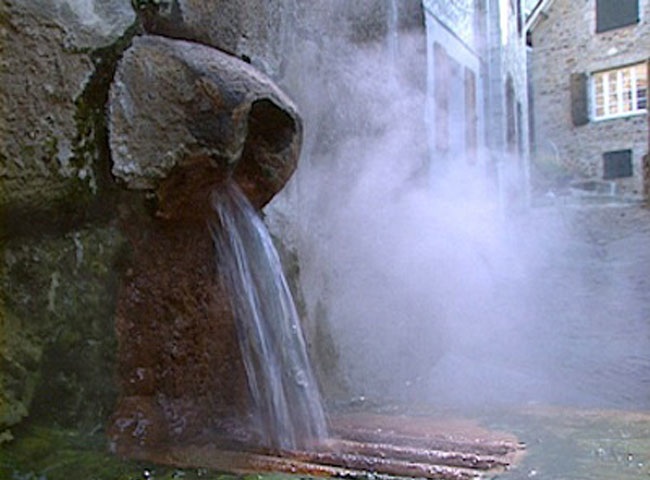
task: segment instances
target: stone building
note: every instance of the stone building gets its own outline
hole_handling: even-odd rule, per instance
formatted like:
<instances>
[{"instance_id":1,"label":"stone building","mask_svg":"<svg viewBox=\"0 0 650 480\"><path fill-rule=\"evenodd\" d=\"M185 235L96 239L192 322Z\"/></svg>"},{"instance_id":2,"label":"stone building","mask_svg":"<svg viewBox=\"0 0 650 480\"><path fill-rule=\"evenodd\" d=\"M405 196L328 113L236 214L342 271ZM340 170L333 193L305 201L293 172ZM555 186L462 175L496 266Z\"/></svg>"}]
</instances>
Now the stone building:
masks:
<instances>
[{"instance_id":1,"label":"stone building","mask_svg":"<svg viewBox=\"0 0 650 480\"><path fill-rule=\"evenodd\" d=\"M550 163L558 165L574 183L604 192L638 196L648 193L647 169L648 137L647 90L648 78L648 58L650 50L650 0L627 0L623 1L593 0L578 2L567 0L544 1L536 2L527 20L532 53L531 60L531 80L534 91L535 148L537 161L541 168Z\"/></svg>"},{"instance_id":2,"label":"stone building","mask_svg":"<svg viewBox=\"0 0 650 480\"><path fill-rule=\"evenodd\" d=\"M506 202L524 202L527 196L528 166L528 102L525 36L523 30L522 4L520 0L463 1L447 2L424 0L428 54L429 101L428 128L431 138L430 146L433 157L449 159L454 163L460 158L466 165L478 168L482 175L486 169L495 179Z\"/></svg>"}]
</instances>

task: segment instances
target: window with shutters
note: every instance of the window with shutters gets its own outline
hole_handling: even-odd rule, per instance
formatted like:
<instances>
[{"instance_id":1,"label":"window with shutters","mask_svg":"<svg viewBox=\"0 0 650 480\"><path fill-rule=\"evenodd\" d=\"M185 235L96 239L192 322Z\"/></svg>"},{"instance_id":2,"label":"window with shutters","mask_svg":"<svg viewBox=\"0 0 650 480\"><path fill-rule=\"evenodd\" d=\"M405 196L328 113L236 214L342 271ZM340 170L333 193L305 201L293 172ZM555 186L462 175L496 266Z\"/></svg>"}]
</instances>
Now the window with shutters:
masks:
<instances>
[{"instance_id":1,"label":"window with shutters","mask_svg":"<svg viewBox=\"0 0 650 480\"><path fill-rule=\"evenodd\" d=\"M639 22L639 0L596 0L596 32L599 33L635 24Z\"/></svg>"},{"instance_id":2,"label":"window with shutters","mask_svg":"<svg viewBox=\"0 0 650 480\"><path fill-rule=\"evenodd\" d=\"M642 63L621 68L594 73L592 77L592 117L597 120L643 113L647 112L648 90L647 65Z\"/></svg>"}]
</instances>

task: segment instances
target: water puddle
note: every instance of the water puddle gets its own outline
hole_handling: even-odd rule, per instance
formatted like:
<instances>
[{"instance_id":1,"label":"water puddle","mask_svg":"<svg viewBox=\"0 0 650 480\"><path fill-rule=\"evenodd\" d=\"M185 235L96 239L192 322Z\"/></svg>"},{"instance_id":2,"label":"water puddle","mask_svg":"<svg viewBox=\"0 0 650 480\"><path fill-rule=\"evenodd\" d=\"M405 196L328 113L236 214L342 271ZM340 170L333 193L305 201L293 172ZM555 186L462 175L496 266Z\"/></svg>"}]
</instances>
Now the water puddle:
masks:
<instances>
[{"instance_id":1,"label":"water puddle","mask_svg":"<svg viewBox=\"0 0 650 480\"><path fill-rule=\"evenodd\" d=\"M598 410L537 406L486 415L482 420L486 426L510 431L526 444L526 455L516 468L497 478L508 480L533 479L544 480L635 480L650 478L650 412L636 412L616 410Z\"/></svg>"}]
</instances>

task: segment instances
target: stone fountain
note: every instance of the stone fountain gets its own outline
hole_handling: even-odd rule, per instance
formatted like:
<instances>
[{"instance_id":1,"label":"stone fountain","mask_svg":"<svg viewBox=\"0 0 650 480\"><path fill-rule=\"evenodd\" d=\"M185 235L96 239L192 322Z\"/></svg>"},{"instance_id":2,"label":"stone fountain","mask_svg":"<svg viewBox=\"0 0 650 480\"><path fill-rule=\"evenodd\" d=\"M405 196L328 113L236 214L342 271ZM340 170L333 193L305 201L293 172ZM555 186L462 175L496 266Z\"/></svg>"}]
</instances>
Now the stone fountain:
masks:
<instances>
[{"instance_id":1,"label":"stone fountain","mask_svg":"<svg viewBox=\"0 0 650 480\"><path fill-rule=\"evenodd\" d=\"M303 135L302 122L294 105L272 80L250 65L249 61L280 77L269 65L283 66L269 61L277 52L255 50L273 40L266 37L255 44L245 35L248 28L259 29L249 4L240 10L242 37L222 39L210 27L216 13L181 2L176 10L150 6L142 8L143 25L154 33L136 37L118 65L110 96L110 143L114 174L127 188L150 192L152 215L146 218L125 208L123 226L132 248L131 267L126 271L119 294L116 320L121 396L109 428L114 450L122 455L186 466L205 465L242 472L260 470L298 471L321 475L364 475L364 471L433 478L475 478L482 473L507 468L520 449L514 437L472 438L480 429L462 433L459 428L401 418L397 421L372 415L334 416L330 418L331 436L324 438L325 426L308 427L312 417L323 416L320 405L299 420L298 437L275 421L276 416L287 424L303 402L282 388L274 394L272 385L285 374L275 372L280 358L306 356L301 338L297 355L274 353L293 349L287 341L301 326L294 320L287 334L277 322L288 314L270 315L261 308L260 321L243 326L234 319L252 315L270 291L267 273L257 280L226 282L220 274L219 262L232 255L230 272L246 276L258 269L254 249L250 267L238 241L227 247L237 222L229 219L245 215L220 206L241 203L235 190L240 189L256 208L261 208L284 186L296 167ZM309 366L295 369L302 380L288 379L302 387L313 384ZM397 11L393 3L386 14L391 20L390 36L396 35ZM231 308L228 295L241 299L251 297L247 305ZM207 260L214 255L207 224L217 245L217 266ZM286 394L291 401L289 410L277 398ZM290 364L278 364L285 373L297 365L293 359ZM372 39L370 31L360 29L364 43ZM246 285L263 285L258 291L248 293ZM253 229L246 226L240 235L251 237ZM281 39L280 31L260 30ZM338 4L328 13L342 13ZM240 55L243 60L209 45ZM269 386L258 386L271 376ZM214 222L213 206L220 215Z\"/></svg>"},{"instance_id":2,"label":"stone fountain","mask_svg":"<svg viewBox=\"0 0 650 480\"><path fill-rule=\"evenodd\" d=\"M400 9L416 12L420 2L389 3L375 1L287 2L173 0L135 2L137 21L128 2L8 2L2 8L3 35L18 40L35 73L57 71L61 79L25 72L12 56L5 84L29 86L6 96L13 111L24 110L24 116L8 115L7 137L20 140L3 145L4 175L11 180L2 204L7 205L8 247L5 255L3 312L2 360L11 367L3 381L2 428L18 424L28 415L95 432L106 422L111 448L117 455L180 466L202 466L237 472L269 470L364 477L368 472L432 478L471 478L507 468L521 448L510 435L493 436L478 427L379 415L330 413L328 438L316 445L265 442L250 422L254 404L227 284L219 274L209 223L214 218L213 191L233 181L258 213L286 186L297 166L303 142L312 152L336 148L332 142L362 122L365 113L340 106L322 111L315 108L314 89L300 88L313 80L319 97L355 97L354 87L345 86L345 68L337 67L325 81L329 61L342 51L330 47L351 41L370 46L414 23ZM316 357L317 376L325 391L338 390L336 360L310 314L303 319L308 354ZM313 128L305 132L298 109L277 84L296 98ZM338 22L346 25L346 37L333 42L337 34L324 26ZM33 108L24 108L31 96L39 101ZM295 58L297 38L305 48ZM320 75L303 79L305 71Z\"/></svg>"},{"instance_id":3,"label":"stone fountain","mask_svg":"<svg viewBox=\"0 0 650 480\"><path fill-rule=\"evenodd\" d=\"M236 338L232 311L212 260L214 253L207 223L213 215L211 201L213 190L227 181L236 182L257 208L263 206L283 186L295 168L301 141L302 124L291 101L265 76L241 60L202 44L147 35L136 38L120 62L110 95L110 141L114 173L129 189L144 189L152 193L155 212L145 223L125 214L123 227L132 245L132 266L127 272L119 294L116 325L118 334L119 368L122 395L112 424L117 446L125 442L143 446L196 437L222 428L210 423L228 421L248 411L246 377Z\"/></svg>"}]
</instances>

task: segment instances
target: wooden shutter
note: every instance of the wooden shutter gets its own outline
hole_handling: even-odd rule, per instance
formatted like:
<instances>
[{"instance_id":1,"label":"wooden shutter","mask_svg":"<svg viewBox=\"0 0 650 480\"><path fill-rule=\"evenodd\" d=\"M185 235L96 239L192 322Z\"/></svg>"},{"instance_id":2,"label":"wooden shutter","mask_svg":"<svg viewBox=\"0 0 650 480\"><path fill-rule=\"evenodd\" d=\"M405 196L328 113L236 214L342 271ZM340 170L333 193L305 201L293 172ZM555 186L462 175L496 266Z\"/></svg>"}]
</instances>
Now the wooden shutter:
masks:
<instances>
[{"instance_id":1,"label":"wooden shutter","mask_svg":"<svg viewBox=\"0 0 650 480\"><path fill-rule=\"evenodd\" d=\"M574 126L580 126L585 125L589 122L588 99L588 76L584 73L575 73L570 75L571 112L571 117Z\"/></svg>"},{"instance_id":2,"label":"wooden shutter","mask_svg":"<svg viewBox=\"0 0 650 480\"><path fill-rule=\"evenodd\" d=\"M515 95L514 84L511 75L507 75L505 91L506 97L506 140L508 151L514 153L516 149L516 116Z\"/></svg>"},{"instance_id":3,"label":"wooden shutter","mask_svg":"<svg viewBox=\"0 0 650 480\"><path fill-rule=\"evenodd\" d=\"M477 95L476 88L476 74L469 68L465 66L465 73L464 77L465 85L465 136L467 159L468 163L475 164L477 159L478 135Z\"/></svg>"},{"instance_id":4,"label":"wooden shutter","mask_svg":"<svg viewBox=\"0 0 650 480\"><path fill-rule=\"evenodd\" d=\"M441 151L447 151L449 148L449 102L450 88L449 81L450 74L449 59L446 51L443 46L436 42L434 45L434 89L435 111L435 144L437 149Z\"/></svg>"}]
</instances>

